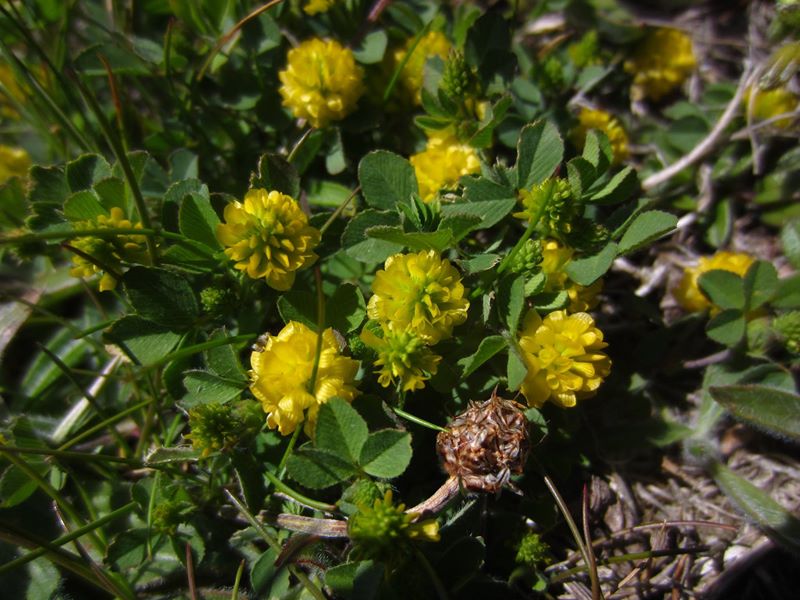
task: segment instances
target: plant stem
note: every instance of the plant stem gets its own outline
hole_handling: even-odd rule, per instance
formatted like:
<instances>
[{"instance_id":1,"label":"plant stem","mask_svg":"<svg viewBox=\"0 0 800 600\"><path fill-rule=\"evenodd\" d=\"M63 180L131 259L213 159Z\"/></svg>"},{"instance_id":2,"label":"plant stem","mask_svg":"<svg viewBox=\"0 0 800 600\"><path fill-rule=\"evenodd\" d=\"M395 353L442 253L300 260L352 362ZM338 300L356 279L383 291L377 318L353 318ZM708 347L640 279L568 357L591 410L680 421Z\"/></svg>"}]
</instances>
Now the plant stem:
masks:
<instances>
[{"instance_id":1,"label":"plant stem","mask_svg":"<svg viewBox=\"0 0 800 600\"><path fill-rule=\"evenodd\" d=\"M279 490L288 496L300 503L311 508L325 512L332 512L336 510L336 506L321 502L307 497L294 490L274 475L268 471L264 471L265 477Z\"/></svg>"},{"instance_id":2,"label":"plant stem","mask_svg":"<svg viewBox=\"0 0 800 600\"><path fill-rule=\"evenodd\" d=\"M280 460L277 471L279 479L282 479L285 473L285 465L295 446L302 427L296 426L294 431Z\"/></svg>"},{"instance_id":3,"label":"plant stem","mask_svg":"<svg viewBox=\"0 0 800 600\"><path fill-rule=\"evenodd\" d=\"M393 408L392 410L399 416L409 421L432 430L446 433L447 429L429 422L425 420L415 416L399 408Z\"/></svg>"},{"instance_id":4,"label":"plant stem","mask_svg":"<svg viewBox=\"0 0 800 600\"><path fill-rule=\"evenodd\" d=\"M334 211L326 221L320 228L320 236L323 236L327 230L340 215L354 197L355 198L361 190L361 186L359 184L353 191Z\"/></svg>"},{"instance_id":5,"label":"plant stem","mask_svg":"<svg viewBox=\"0 0 800 600\"><path fill-rule=\"evenodd\" d=\"M142 366L143 370L148 371L152 370L170 362L184 358L205 350L230 344L237 344L241 342L246 342L254 340L257 336L253 334L241 334L241 335L211 340L183 348L144 366Z\"/></svg>"},{"instance_id":6,"label":"plant stem","mask_svg":"<svg viewBox=\"0 0 800 600\"><path fill-rule=\"evenodd\" d=\"M114 463L124 464L134 468L141 468L145 464L135 459L104 454L95 454L80 452L63 451L58 449L40 448L31 448L0 445L0 452L7 452L17 454L24 454L50 456L66 460L91 461L109 462Z\"/></svg>"},{"instance_id":7,"label":"plant stem","mask_svg":"<svg viewBox=\"0 0 800 600\"><path fill-rule=\"evenodd\" d=\"M147 405L153 402L153 398L138 403L103 421L79 434L75 437L58 447L59 452L73 446L84 439L97 432L137 411Z\"/></svg>"}]
</instances>

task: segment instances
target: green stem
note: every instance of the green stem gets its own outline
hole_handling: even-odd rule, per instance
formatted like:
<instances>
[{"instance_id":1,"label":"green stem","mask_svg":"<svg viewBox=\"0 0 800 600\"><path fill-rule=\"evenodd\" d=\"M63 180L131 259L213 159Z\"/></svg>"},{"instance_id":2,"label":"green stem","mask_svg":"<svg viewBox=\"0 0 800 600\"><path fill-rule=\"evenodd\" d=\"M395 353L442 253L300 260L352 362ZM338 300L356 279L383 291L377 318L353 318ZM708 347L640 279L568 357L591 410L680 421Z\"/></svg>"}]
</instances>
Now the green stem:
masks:
<instances>
[{"instance_id":1,"label":"green stem","mask_svg":"<svg viewBox=\"0 0 800 600\"><path fill-rule=\"evenodd\" d=\"M230 344L237 344L241 342L248 342L254 340L257 336L253 334L242 334L236 336L211 340L183 348L142 367L146 371L152 370L170 362L184 358L209 349Z\"/></svg>"},{"instance_id":2,"label":"green stem","mask_svg":"<svg viewBox=\"0 0 800 600\"><path fill-rule=\"evenodd\" d=\"M443 583L433 567L430 563L427 558L419 549L415 548L415 555L417 559L430 578L436 593L440 600L448 600L449 597Z\"/></svg>"},{"instance_id":3,"label":"green stem","mask_svg":"<svg viewBox=\"0 0 800 600\"><path fill-rule=\"evenodd\" d=\"M499 276L508 266L516 255L531 236L533 232L551 201L555 184L551 179L547 186L547 194L544 200L539 207L536 214L532 217L524 234L517 242L510 253L502 260L496 271Z\"/></svg>"},{"instance_id":4,"label":"green stem","mask_svg":"<svg viewBox=\"0 0 800 600\"><path fill-rule=\"evenodd\" d=\"M429 422L413 415L399 408L393 408L392 410L399 416L407 420L424 427L437 431L446 433L447 429Z\"/></svg>"},{"instance_id":5,"label":"green stem","mask_svg":"<svg viewBox=\"0 0 800 600\"><path fill-rule=\"evenodd\" d=\"M127 514L136 506L135 502L130 502L124 506L88 524L58 538L49 543L48 546L40 547L25 554L10 562L0 565L0 574L12 570L46 554L52 547L60 547L118 518Z\"/></svg>"},{"instance_id":6,"label":"green stem","mask_svg":"<svg viewBox=\"0 0 800 600\"><path fill-rule=\"evenodd\" d=\"M291 164L294 160L297 154L313 131L314 131L314 127L309 127L302 135L298 141L294 146L290 152L287 158L287 162Z\"/></svg>"},{"instance_id":7,"label":"green stem","mask_svg":"<svg viewBox=\"0 0 800 600\"><path fill-rule=\"evenodd\" d=\"M280 554L283 549L280 543L255 518L250 512L235 496L227 487L224 491L228 498L256 531L267 543L273 549ZM311 595L317 600L327 600L325 596L315 583L311 581L305 573L295 565L288 565L289 571L295 576Z\"/></svg>"},{"instance_id":8,"label":"green stem","mask_svg":"<svg viewBox=\"0 0 800 600\"><path fill-rule=\"evenodd\" d=\"M321 502L307 497L292 489L277 477L268 471L264 471L265 476L275 487L275 488L304 505L325 512L332 512L336 510L336 506Z\"/></svg>"},{"instance_id":9,"label":"green stem","mask_svg":"<svg viewBox=\"0 0 800 600\"><path fill-rule=\"evenodd\" d=\"M315 397L315 389L321 355L325 322L325 299L323 291L321 270L318 266L314 266L314 273L316 282L317 300L317 336L314 362L307 388L309 393Z\"/></svg>"},{"instance_id":10,"label":"green stem","mask_svg":"<svg viewBox=\"0 0 800 600\"><path fill-rule=\"evenodd\" d=\"M0 454L17 467L26 475L47 495L55 502L74 523L82 527L80 518L76 510L68 500L67 500L24 460L12 452L6 452L2 446L0 446ZM106 552L106 547L98 537L92 533L89 533L93 540L102 553Z\"/></svg>"},{"instance_id":11,"label":"green stem","mask_svg":"<svg viewBox=\"0 0 800 600\"><path fill-rule=\"evenodd\" d=\"M301 428L298 424L295 429L280 460L277 471L279 480L283 478L285 474L285 466L289 457L292 453L301 432Z\"/></svg>"},{"instance_id":12,"label":"green stem","mask_svg":"<svg viewBox=\"0 0 800 600\"><path fill-rule=\"evenodd\" d=\"M137 411L147 405L153 402L152 398L139 403L103 421L79 434L75 437L58 447L59 452L73 446L79 442L97 432Z\"/></svg>"},{"instance_id":13,"label":"green stem","mask_svg":"<svg viewBox=\"0 0 800 600\"><path fill-rule=\"evenodd\" d=\"M82 452L66 451L57 449L43 448L31 448L0 445L0 452L7 452L17 454L23 454L47 456L52 456L57 458L66 460L89 461L94 461L124 464L134 468L141 468L145 464L135 459L104 454L94 454Z\"/></svg>"},{"instance_id":14,"label":"green stem","mask_svg":"<svg viewBox=\"0 0 800 600\"><path fill-rule=\"evenodd\" d=\"M320 230L320 236L323 236L326 231L341 214L354 197L355 198L361 190L361 186L359 184L355 189L334 211L331 215L321 227Z\"/></svg>"},{"instance_id":15,"label":"green stem","mask_svg":"<svg viewBox=\"0 0 800 600\"><path fill-rule=\"evenodd\" d=\"M420 31L415 37L411 45L398 66L396 67L388 84L384 91L383 97L382 99L384 103L388 100L406 64L416 49L423 36L426 35L431 25L432 21L429 21Z\"/></svg>"},{"instance_id":16,"label":"green stem","mask_svg":"<svg viewBox=\"0 0 800 600\"><path fill-rule=\"evenodd\" d=\"M231 600L238 600L239 594L239 588L246 562L244 559L240 563L239 567L237 570L233 587L231 596Z\"/></svg>"}]
</instances>

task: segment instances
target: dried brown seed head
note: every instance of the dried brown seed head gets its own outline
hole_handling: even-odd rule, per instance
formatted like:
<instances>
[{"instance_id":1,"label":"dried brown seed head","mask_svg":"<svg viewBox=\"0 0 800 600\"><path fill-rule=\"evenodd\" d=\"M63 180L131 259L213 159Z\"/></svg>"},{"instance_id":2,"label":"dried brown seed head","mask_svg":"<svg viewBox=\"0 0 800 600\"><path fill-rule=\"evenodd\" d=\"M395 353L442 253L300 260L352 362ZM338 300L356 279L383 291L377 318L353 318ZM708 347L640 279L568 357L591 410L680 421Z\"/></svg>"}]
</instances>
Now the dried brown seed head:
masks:
<instances>
[{"instance_id":1,"label":"dried brown seed head","mask_svg":"<svg viewBox=\"0 0 800 600\"><path fill-rule=\"evenodd\" d=\"M437 449L444 462L444 468L453 477L457 478L465 489L476 491L497 492L505 485L509 485L510 475L521 473L530 447L528 431L528 422L523 412L524 407L517 402L498 397L495 390L489 400L480 403L472 402L467 410L454 418L446 431L437 435Z\"/></svg>"}]
</instances>

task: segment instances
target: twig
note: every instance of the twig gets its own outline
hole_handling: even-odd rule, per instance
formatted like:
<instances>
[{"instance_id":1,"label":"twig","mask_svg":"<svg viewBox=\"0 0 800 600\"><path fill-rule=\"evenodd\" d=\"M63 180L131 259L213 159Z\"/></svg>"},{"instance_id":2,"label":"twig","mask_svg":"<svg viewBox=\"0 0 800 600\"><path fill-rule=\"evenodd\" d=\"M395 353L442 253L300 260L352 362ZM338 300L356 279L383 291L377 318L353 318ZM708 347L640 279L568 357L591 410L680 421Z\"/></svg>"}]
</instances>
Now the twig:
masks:
<instances>
[{"instance_id":1,"label":"twig","mask_svg":"<svg viewBox=\"0 0 800 600\"><path fill-rule=\"evenodd\" d=\"M741 107L742 100L747 89L755 80L759 73L757 69L748 68L743 72L735 93L717 122L709 134L690 152L677 161L658 172L650 176L642 182L642 188L646 191L650 191L699 161L712 151L724 138L726 129L736 116Z\"/></svg>"}]
</instances>

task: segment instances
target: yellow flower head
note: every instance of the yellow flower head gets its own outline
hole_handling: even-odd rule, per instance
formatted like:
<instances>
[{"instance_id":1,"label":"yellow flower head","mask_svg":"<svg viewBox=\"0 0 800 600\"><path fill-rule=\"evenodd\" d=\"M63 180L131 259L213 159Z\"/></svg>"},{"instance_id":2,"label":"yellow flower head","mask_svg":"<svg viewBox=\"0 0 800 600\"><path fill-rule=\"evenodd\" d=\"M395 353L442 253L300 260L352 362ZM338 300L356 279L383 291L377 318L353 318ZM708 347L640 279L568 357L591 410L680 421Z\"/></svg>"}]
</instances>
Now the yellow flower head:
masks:
<instances>
[{"instance_id":1,"label":"yellow flower head","mask_svg":"<svg viewBox=\"0 0 800 600\"><path fill-rule=\"evenodd\" d=\"M797 96L788 90L782 87L769 90L761 90L755 87L755 96L752 103L752 117L757 121L762 121L795 111L800 103ZM779 119L771 123L772 126L782 129L788 129L796 119L788 118ZM750 111L750 98L753 88L749 88L746 93L744 99L745 110Z\"/></svg>"},{"instance_id":2,"label":"yellow flower head","mask_svg":"<svg viewBox=\"0 0 800 600\"><path fill-rule=\"evenodd\" d=\"M142 235L121 234L110 238L103 238L91 236L74 238L70 243L71 246L95 259L97 265L80 254L73 254L72 260L73 266L70 270L70 275L77 277L89 277L97 273L103 273L99 286L100 291L114 290L117 284L117 276L121 274L121 261L126 260L132 262L145 262L146 237ZM121 208L113 207L108 215L100 215L94 219L72 224L75 230L100 229L128 229L132 228L141 229L141 223L133 223L125 217Z\"/></svg>"},{"instance_id":3,"label":"yellow flower head","mask_svg":"<svg viewBox=\"0 0 800 600\"><path fill-rule=\"evenodd\" d=\"M308 0L303 7L303 10L307 15L312 16L319 13L327 12L336 1L337 0Z\"/></svg>"},{"instance_id":4,"label":"yellow flower head","mask_svg":"<svg viewBox=\"0 0 800 600\"><path fill-rule=\"evenodd\" d=\"M434 56L439 56L442 60L446 60L451 48L451 44L445 35L437 31L430 31L421 38L406 62L400 75L400 82L414 105L421 105L421 91L423 86L424 68L428 59ZM404 48L396 50L394 58L396 65L400 65L413 46L414 38L410 38Z\"/></svg>"},{"instance_id":5,"label":"yellow flower head","mask_svg":"<svg viewBox=\"0 0 800 600\"><path fill-rule=\"evenodd\" d=\"M610 372L611 361L605 353L601 352L607 345L603 340L603 333L595 325L595 321L589 314L582 312L569 315L564 310L552 312L542 319L534 308L525 317L519 343L528 372L520 389L531 407L540 407L548 400L563 407L574 407L577 400L593 396Z\"/></svg>"},{"instance_id":6,"label":"yellow flower head","mask_svg":"<svg viewBox=\"0 0 800 600\"><path fill-rule=\"evenodd\" d=\"M17 147L12 147L4 145L0 145L0 184L4 183L13 177L25 178L31 165L31 160L28 154L24 149Z\"/></svg>"},{"instance_id":7,"label":"yellow flower head","mask_svg":"<svg viewBox=\"0 0 800 600\"><path fill-rule=\"evenodd\" d=\"M318 258L313 250L320 240L320 232L308 224L308 218L294 199L280 192L261 189L252 189L246 193L243 203L236 201L228 204L224 210L225 223L217 225L217 238L226 248L224 252L235 264L235 268L245 272L253 279L264 278L270 287L282 291L290 289L294 282L296 271L310 266Z\"/></svg>"},{"instance_id":8,"label":"yellow flower head","mask_svg":"<svg viewBox=\"0 0 800 600\"><path fill-rule=\"evenodd\" d=\"M356 63L352 51L333 40L325 40L314 38L302 43L288 52L286 68L278 73L282 85L279 91L283 99L283 105L289 108L296 118L306 119L314 128L325 128L330 122L341 120L353 111L364 90L363 71Z\"/></svg>"},{"instance_id":9,"label":"yellow flower head","mask_svg":"<svg viewBox=\"0 0 800 600\"><path fill-rule=\"evenodd\" d=\"M434 354L417 335L407 330L392 330L384 325L383 330L383 337L379 337L368 329L364 329L360 336L363 342L378 353L378 358L374 363L376 367L381 367L376 371L379 375L378 381L384 387L388 387L399 381L403 391L412 391L424 388L424 382L436 373L441 356Z\"/></svg>"},{"instance_id":10,"label":"yellow flower head","mask_svg":"<svg viewBox=\"0 0 800 600\"><path fill-rule=\"evenodd\" d=\"M681 307L690 312L698 312L711 308L712 312L716 312L712 304L703 294L698 285L699 276L711 270L725 270L743 277L755 260L753 257L747 254L725 251L721 251L711 256L700 257L696 266L685 268L684 274L678 286L673 292L674 297Z\"/></svg>"},{"instance_id":11,"label":"yellow flower head","mask_svg":"<svg viewBox=\"0 0 800 600\"><path fill-rule=\"evenodd\" d=\"M583 312L593 309L599 302L598 295L602 289L602 280L600 279L588 286L583 286L572 281L567 274L565 268L572 259L574 251L571 247L561 245L558 241L550 239L542 242L542 255L541 270L548 276L544 291L550 292L566 290L571 302L566 310L570 313Z\"/></svg>"},{"instance_id":12,"label":"yellow flower head","mask_svg":"<svg viewBox=\"0 0 800 600\"><path fill-rule=\"evenodd\" d=\"M300 322L289 321L277 336L268 335L262 349L254 350L251 356L250 389L267 414L267 425L271 428L277 428L282 435L292 434L299 424L305 422L304 429L308 436L312 434L315 426L319 407L335 395L351 402L357 394L354 381L359 367L358 361L341 355L339 345L332 329L328 328L322 333L322 347L313 392L308 389L315 361L318 335Z\"/></svg>"},{"instance_id":13,"label":"yellow flower head","mask_svg":"<svg viewBox=\"0 0 800 600\"><path fill-rule=\"evenodd\" d=\"M469 303L458 272L447 259L441 259L435 251L430 250L412 254L397 254L387 259L383 270L378 271L372 284L373 295L368 304L368 317L387 325L388 329L413 332L426 343L432 345L452 335L453 328L466 320Z\"/></svg>"},{"instance_id":14,"label":"yellow flower head","mask_svg":"<svg viewBox=\"0 0 800 600\"><path fill-rule=\"evenodd\" d=\"M579 125L574 134L577 142L582 146L585 141L586 135L589 130L598 130L608 137L613 153L613 158L615 165L629 157L628 136L618 119L611 114L605 111L583 107L578 115Z\"/></svg>"},{"instance_id":15,"label":"yellow flower head","mask_svg":"<svg viewBox=\"0 0 800 600\"><path fill-rule=\"evenodd\" d=\"M626 61L624 67L626 71L634 76L631 92L633 100L651 99L656 102L679 87L689 76L696 67L696 61L692 48L691 38L681 31L670 28L659 28L650 33L639 45L630 60Z\"/></svg>"},{"instance_id":16,"label":"yellow flower head","mask_svg":"<svg viewBox=\"0 0 800 600\"><path fill-rule=\"evenodd\" d=\"M450 190L457 188L459 177L480 172L480 161L476 152L471 146L459 143L454 137L433 135L428 141L425 150L410 157L410 162L414 168L419 187L420 196L426 203L434 200L441 189Z\"/></svg>"}]
</instances>

